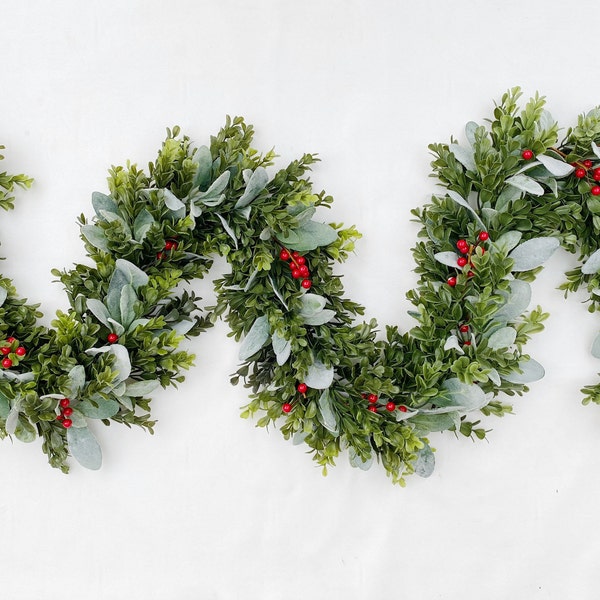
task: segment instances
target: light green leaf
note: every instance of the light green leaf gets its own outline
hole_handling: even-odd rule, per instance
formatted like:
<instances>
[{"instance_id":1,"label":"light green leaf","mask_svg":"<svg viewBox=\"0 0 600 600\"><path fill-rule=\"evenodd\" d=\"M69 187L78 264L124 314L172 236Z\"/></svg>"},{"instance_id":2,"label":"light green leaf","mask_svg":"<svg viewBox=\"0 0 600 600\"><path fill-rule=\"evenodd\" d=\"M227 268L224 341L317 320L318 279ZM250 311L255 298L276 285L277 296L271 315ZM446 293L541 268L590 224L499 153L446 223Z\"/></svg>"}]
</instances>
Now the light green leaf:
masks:
<instances>
[{"instance_id":1,"label":"light green leaf","mask_svg":"<svg viewBox=\"0 0 600 600\"><path fill-rule=\"evenodd\" d=\"M153 379L151 380L147 380L137 381L131 382L126 384L125 395L133 397L142 397L147 396L153 392L158 388L159 384L158 380Z\"/></svg>"},{"instance_id":2,"label":"light green leaf","mask_svg":"<svg viewBox=\"0 0 600 600\"><path fill-rule=\"evenodd\" d=\"M96 439L88 427L82 428L72 428L67 429L67 441L71 455L84 467L93 470L97 470L101 467L102 461L102 454L101 449Z\"/></svg>"},{"instance_id":3,"label":"light green leaf","mask_svg":"<svg viewBox=\"0 0 600 600\"><path fill-rule=\"evenodd\" d=\"M240 361L246 361L263 347L269 338L269 334L270 330L267 316L264 315L257 318L241 343L238 357Z\"/></svg>"},{"instance_id":4,"label":"light green leaf","mask_svg":"<svg viewBox=\"0 0 600 600\"><path fill-rule=\"evenodd\" d=\"M477 123L471 121L466 124L465 129L465 133L468 141L472 147L475 143L475 133L478 127L479 127Z\"/></svg>"},{"instance_id":5,"label":"light green leaf","mask_svg":"<svg viewBox=\"0 0 600 600\"><path fill-rule=\"evenodd\" d=\"M89 418L98 419L107 419L114 416L119 410L119 405L117 401L112 399L105 399L99 396L95 396L93 401L88 399L82 401L77 404L77 410L82 414Z\"/></svg>"},{"instance_id":6,"label":"light green leaf","mask_svg":"<svg viewBox=\"0 0 600 600\"><path fill-rule=\"evenodd\" d=\"M110 316L110 314L107 308L100 300L92 298L88 298L86 301L86 306L89 311L103 324L110 329L110 325L108 320Z\"/></svg>"},{"instance_id":7,"label":"light green leaf","mask_svg":"<svg viewBox=\"0 0 600 600\"><path fill-rule=\"evenodd\" d=\"M317 209L313 206L306 207L306 206L299 204L298 205L288 206L286 211L291 215L296 217L297 226L300 226L311 220Z\"/></svg>"},{"instance_id":8,"label":"light green leaf","mask_svg":"<svg viewBox=\"0 0 600 600\"><path fill-rule=\"evenodd\" d=\"M193 182L193 187L199 187L200 190L205 190L208 186L212 177L212 156L208 146L200 146L193 155L193 160L198 166Z\"/></svg>"},{"instance_id":9,"label":"light green leaf","mask_svg":"<svg viewBox=\"0 0 600 600\"><path fill-rule=\"evenodd\" d=\"M596 274L600 269L600 249L592 253L583 265L581 269L582 273L587 275Z\"/></svg>"},{"instance_id":10,"label":"light green leaf","mask_svg":"<svg viewBox=\"0 0 600 600\"><path fill-rule=\"evenodd\" d=\"M121 319L121 324L126 330L135 318L134 305L137 300L137 296L132 285L125 285L121 290L120 300L119 304Z\"/></svg>"},{"instance_id":11,"label":"light green leaf","mask_svg":"<svg viewBox=\"0 0 600 600\"><path fill-rule=\"evenodd\" d=\"M134 238L139 242L143 242L148 232L155 221L152 215L147 209L143 208L138 214L134 222Z\"/></svg>"},{"instance_id":12,"label":"light green leaf","mask_svg":"<svg viewBox=\"0 0 600 600\"><path fill-rule=\"evenodd\" d=\"M495 207L498 212L503 212L508 207L510 203L521 198L524 193L519 189L510 185L506 185L498 197Z\"/></svg>"},{"instance_id":13,"label":"light green leaf","mask_svg":"<svg viewBox=\"0 0 600 600\"><path fill-rule=\"evenodd\" d=\"M443 252L439 252L434 255L434 258L439 262L445 265L452 267L457 268L457 261L459 257L457 253L449 251L445 251Z\"/></svg>"},{"instance_id":14,"label":"light green leaf","mask_svg":"<svg viewBox=\"0 0 600 600\"><path fill-rule=\"evenodd\" d=\"M352 467L360 469L364 471L368 471L371 467L373 463L373 458L372 454L368 458L363 460L358 454L354 448L355 447L349 446L349 461Z\"/></svg>"},{"instance_id":15,"label":"light green leaf","mask_svg":"<svg viewBox=\"0 0 600 600\"><path fill-rule=\"evenodd\" d=\"M109 350L114 356L115 358L113 366L117 373L116 383L120 383L128 378L131 372L131 364L128 351L126 347L120 344L112 344Z\"/></svg>"},{"instance_id":16,"label":"light green leaf","mask_svg":"<svg viewBox=\"0 0 600 600\"><path fill-rule=\"evenodd\" d=\"M85 369L83 365L76 365L70 370L68 374L69 382L69 396L71 399L75 399L83 388L85 384L86 379L85 374Z\"/></svg>"},{"instance_id":17,"label":"light green leaf","mask_svg":"<svg viewBox=\"0 0 600 600\"><path fill-rule=\"evenodd\" d=\"M600 333L595 339L592 345L591 354L596 358L600 358Z\"/></svg>"},{"instance_id":18,"label":"light green leaf","mask_svg":"<svg viewBox=\"0 0 600 600\"><path fill-rule=\"evenodd\" d=\"M313 364L308 367L307 373L304 379L304 383L309 387L315 389L326 389L331 386L334 376L334 371L333 367L327 367L316 359Z\"/></svg>"},{"instance_id":19,"label":"light green leaf","mask_svg":"<svg viewBox=\"0 0 600 600\"><path fill-rule=\"evenodd\" d=\"M593 152L597 158L600 158L600 148L596 143L592 141L591 144L591 148Z\"/></svg>"},{"instance_id":20,"label":"light green leaf","mask_svg":"<svg viewBox=\"0 0 600 600\"><path fill-rule=\"evenodd\" d=\"M5 426L5 430L8 435L13 435L15 432L19 421L20 403L18 400L14 400L9 413L6 419Z\"/></svg>"},{"instance_id":21,"label":"light green leaf","mask_svg":"<svg viewBox=\"0 0 600 600\"><path fill-rule=\"evenodd\" d=\"M444 345L443 349L448 350L453 349L457 351L461 354L464 354L464 351L456 335L450 335L447 339Z\"/></svg>"},{"instance_id":22,"label":"light green leaf","mask_svg":"<svg viewBox=\"0 0 600 600\"><path fill-rule=\"evenodd\" d=\"M127 282L131 284L136 291L139 287L147 285L149 281L148 275L141 269L132 263L124 259L117 259L115 263L116 269L124 274L127 278Z\"/></svg>"},{"instance_id":23,"label":"light green leaf","mask_svg":"<svg viewBox=\"0 0 600 600\"><path fill-rule=\"evenodd\" d=\"M6 419L10 411L10 403L8 398L2 394L0 394L0 419Z\"/></svg>"},{"instance_id":24,"label":"light green leaf","mask_svg":"<svg viewBox=\"0 0 600 600\"><path fill-rule=\"evenodd\" d=\"M431 447L425 443L424 447L417 452L417 457L414 463L415 474L421 477L426 478L432 474L435 468L435 457Z\"/></svg>"},{"instance_id":25,"label":"light green leaf","mask_svg":"<svg viewBox=\"0 0 600 600\"><path fill-rule=\"evenodd\" d=\"M8 295L8 291L3 287L0 286L0 308L4 303Z\"/></svg>"},{"instance_id":26,"label":"light green leaf","mask_svg":"<svg viewBox=\"0 0 600 600\"><path fill-rule=\"evenodd\" d=\"M461 411L468 412L473 410L477 410L485 406L488 402L486 395L478 385L462 383L458 378L452 378L445 381L442 386L446 391L446 398L435 398L435 404L442 406L451 406Z\"/></svg>"},{"instance_id":27,"label":"light green leaf","mask_svg":"<svg viewBox=\"0 0 600 600\"><path fill-rule=\"evenodd\" d=\"M169 210L174 211L178 211L185 208L185 204L167 188L162 188L164 189L159 190L162 195L165 205Z\"/></svg>"},{"instance_id":28,"label":"light green leaf","mask_svg":"<svg viewBox=\"0 0 600 600\"><path fill-rule=\"evenodd\" d=\"M210 202L211 200L218 199L217 205L221 203L223 199L219 199L230 181L230 172L227 170L222 173L211 185L206 191L200 193L198 197L206 206L211 206L216 204Z\"/></svg>"},{"instance_id":29,"label":"light green leaf","mask_svg":"<svg viewBox=\"0 0 600 600\"><path fill-rule=\"evenodd\" d=\"M553 175L556 177L564 177L568 175L574 171L575 167L568 163L564 161L543 154L541 155L537 155L536 159L543 164L546 169Z\"/></svg>"},{"instance_id":30,"label":"light green leaf","mask_svg":"<svg viewBox=\"0 0 600 600\"><path fill-rule=\"evenodd\" d=\"M511 322L518 318L527 308L530 304L532 292L531 287L528 283L521 280L515 279L509 283L510 289L510 293L507 297L506 302L494 315L493 320L497 322Z\"/></svg>"},{"instance_id":31,"label":"light green leaf","mask_svg":"<svg viewBox=\"0 0 600 600\"><path fill-rule=\"evenodd\" d=\"M476 164L474 158L474 150L471 148L466 148L454 143L449 145L449 150L453 153L455 157L467 170L472 172L476 172L477 170Z\"/></svg>"},{"instance_id":32,"label":"light green leaf","mask_svg":"<svg viewBox=\"0 0 600 600\"><path fill-rule=\"evenodd\" d=\"M268 278L274 293L283 306L286 311L290 309L289 308L283 297L281 293L277 287L272 277L271 278L270 274Z\"/></svg>"},{"instance_id":33,"label":"light green leaf","mask_svg":"<svg viewBox=\"0 0 600 600\"><path fill-rule=\"evenodd\" d=\"M522 237L522 232L514 230L513 231L509 231L503 234L497 239L492 243L491 248L495 250L499 250L503 251L507 253L509 252L518 245Z\"/></svg>"},{"instance_id":34,"label":"light green leaf","mask_svg":"<svg viewBox=\"0 0 600 600\"><path fill-rule=\"evenodd\" d=\"M20 441L26 443L30 443L34 441L37 437L37 431L35 428L24 415L19 415L19 416L14 433L15 437Z\"/></svg>"},{"instance_id":35,"label":"light green leaf","mask_svg":"<svg viewBox=\"0 0 600 600\"><path fill-rule=\"evenodd\" d=\"M118 214L118 208L116 203L111 197L104 194L100 192L92 192L92 205L95 211L98 218L103 219L103 211L111 213Z\"/></svg>"},{"instance_id":36,"label":"light green leaf","mask_svg":"<svg viewBox=\"0 0 600 600\"><path fill-rule=\"evenodd\" d=\"M486 227L477 213L466 200L461 195L456 192L452 190L448 190L446 193L448 197L462 207L468 210L472 215L476 221L481 227L483 230Z\"/></svg>"},{"instance_id":37,"label":"light green leaf","mask_svg":"<svg viewBox=\"0 0 600 600\"><path fill-rule=\"evenodd\" d=\"M540 196L544 194L544 188L537 182L529 176L522 174L517 174L505 180L507 184L527 193L537 196Z\"/></svg>"},{"instance_id":38,"label":"light green leaf","mask_svg":"<svg viewBox=\"0 0 600 600\"><path fill-rule=\"evenodd\" d=\"M223 227L227 234L231 237L234 242L235 248L238 249L238 242L235 234L233 230L223 216L222 217L219 213L215 213L221 222Z\"/></svg>"},{"instance_id":39,"label":"light green leaf","mask_svg":"<svg viewBox=\"0 0 600 600\"><path fill-rule=\"evenodd\" d=\"M503 375L502 378L512 383L526 384L537 381L543 378L545 374L545 371L542 365L533 359L520 361L519 364L520 373L515 371L507 375Z\"/></svg>"},{"instance_id":40,"label":"light green leaf","mask_svg":"<svg viewBox=\"0 0 600 600\"><path fill-rule=\"evenodd\" d=\"M500 376L495 368L491 368L487 374L489 378L496 386L500 386L501 384L501 380Z\"/></svg>"},{"instance_id":41,"label":"light green leaf","mask_svg":"<svg viewBox=\"0 0 600 600\"><path fill-rule=\"evenodd\" d=\"M313 250L321 246L328 246L337 240L338 235L335 229L328 225L313 221L308 221L301 226L289 232L287 236L280 234L276 235L278 240L287 247L297 251L302 252Z\"/></svg>"},{"instance_id":42,"label":"light green leaf","mask_svg":"<svg viewBox=\"0 0 600 600\"><path fill-rule=\"evenodd\" d=\"M334 319L336 315L335 311L329 309L325 309L310 317L305 317L303 321L304 325L317 326L323 325Z\"/></svg>"},{"instance_id":43,"label":"light green leaf","mask_svg":"<svg viewBox=\"0 0 600 600\"><path fill-rule=\"evenodd\" d=\"M122 217L116 214L103 210L101 212L104 217L104 220L111 223L116 222L120 224L124 232L129 239L133 238L132 237L132 233L130 227Z\"/></svg>"},{"instance_id":44,"label":"light green leaf","mask_svg":"<svg viewBox=\"0 0 600 600\"><path fill-rule=\"evenodd\" d=\"M510 347L515 341L517 333L513 327L504 327L495 331L489 338L488 343L488 347L493 350L497 350Z\"/></svg>"},{"instance_id":45,"label":"light green leaf","mask_svg":"<svg viewBox=\"0 0 600 600\"><path fill-rule=\"evenodd\" d=\"M307 293L300 297L302 307L299 313L301 317L311 317L321 312L327 303L326 297L311 293Z\"/></svg>"},{"instance_id":46,"label":"light green leaf","mask_svg":"<svg viewBox=\"0 0 600 600\"><path fill-rule=\"evenodd\" d=\"M264 167L257 167L248 180L244 194L240 197L235 206L235 209L240 209L250 204L265 188L268 182L268 175Z\"/></svg>"},{"instance_id":47,"label":"light green leaf","mask_svg":"<svg viewBox=\"0 0 600 600\"><path fill-rule=\"evenodd\" d=\"M90 224L82 225L80 229L83 236L91 245L98 249L108 252L109 250L108 245L108 241L102 229L96 225Z\"/></svg>"},{"instance_id":48,"label":"light green leaf","mask_svg":"<svg viewBox=\"0 0 600 600\"><path fill-rule=\"evenodd\" d=\"M337 417L334 411L331 399L328 390L324 390L319 398L318 405L320 412L320 421L323 426L335 436L339 435Z\"/></svg>"},{"instance_id":49,"label":"light green leaf","mask_svg":"<svg viewBox=\"0 0 600 600\"><path fill-rule=\"evenodd\" d=\"M286 362L290 355L291 351L291 342L282 337L275 331L272 336L272 344L273 350L276 356L276 360L278 365L282 366Z\"/></svg>"},{"instance_id":50,"label":"light green leaf","mask_svg":"<svg viewBox=\"0 0 600 600\"><path fill-rule=\"evenodd\" d=\"M528 240L515 248L508 256L515 262L511 270L517 272L529 271L542 265L556 250L560 245L558 238L548 237L541 237Z\"/></svg>"},{"instance_id":51,"label":"light green leaf","mask_svg":"<svg viewBox=\"0 0 600 600\"><path fill-rule=\"evenodd\" d=\"M415 434L420 435L426 435L431 432L439 432L460 426L460 414L456 411L454 412L437 414L420 414L410 420L414 428Z\"/></svg>"}]
</instances>

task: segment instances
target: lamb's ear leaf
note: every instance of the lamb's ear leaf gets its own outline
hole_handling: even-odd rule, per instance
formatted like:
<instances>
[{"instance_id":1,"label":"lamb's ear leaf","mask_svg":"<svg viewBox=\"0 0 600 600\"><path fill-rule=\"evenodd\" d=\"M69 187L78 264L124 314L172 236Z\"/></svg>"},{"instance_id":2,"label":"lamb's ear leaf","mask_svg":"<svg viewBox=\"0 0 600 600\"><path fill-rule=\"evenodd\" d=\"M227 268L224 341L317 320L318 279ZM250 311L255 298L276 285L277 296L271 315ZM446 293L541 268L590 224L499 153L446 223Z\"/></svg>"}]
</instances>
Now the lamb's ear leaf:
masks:
<instances>
[{"instance_id":1,"label":"lamb's ear leaf","mask_svg":"<svg viewBox=\"0 0 600 600\"><path fill-rule=\"evenodd\" d=\"M71 427L67 431L67 441L71 455L84 467L93 470L97 470L101 467L102 461L102 454L101 449L96 439L88 427L78 428Z\"/></svg>"},{"instance_id":2,"label":"lamb's ear leaf","mask_svg":"<svg viewBox=\"0 0 600 600\"><path fill-rule=\"evenodd\" d=\"M239 351L238 357L240 361L246 361L263 347L269 338L270 330L267 315L262 315L255 320L252 326L242 341Z\"/></svg>"}]
</instances>

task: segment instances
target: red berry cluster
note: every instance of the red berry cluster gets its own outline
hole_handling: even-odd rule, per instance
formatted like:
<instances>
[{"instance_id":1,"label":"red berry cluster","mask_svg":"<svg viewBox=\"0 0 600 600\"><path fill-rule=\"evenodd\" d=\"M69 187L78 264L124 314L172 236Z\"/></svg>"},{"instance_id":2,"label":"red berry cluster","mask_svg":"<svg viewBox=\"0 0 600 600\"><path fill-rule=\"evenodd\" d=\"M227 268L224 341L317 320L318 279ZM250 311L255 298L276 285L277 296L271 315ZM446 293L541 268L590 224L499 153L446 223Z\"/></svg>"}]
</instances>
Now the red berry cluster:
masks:
<instances>
[{"instance_id":1,"label":"red berry cluster","mask_svg":"<svg viewBox=\"0 0 600 600\"><path fill-rule=\"evenodd\" d=\"M161 260L165 258L166 257L166 253L172 251L176 250L178 247L178 242L174 240L166 240L163 250L157 253L157 260Z\"/></svg>"},{"instance_id":2,"label":"red berry cluster","mask_svg":"<svg viewBox=\"0 0 600 600\"><path fill-rule=\"evenodd\" d=\"M286 248L282 248L279 254L279 258L284 261L289 261L292 277L295 279L302 279L301 284L302 287L307 290L311 288L312 284L311 280L309 279L310 273L308 266L306 263L306 258L295 251L290 253Z\"/></svg>"},{"instance_id":3,"label":"red berry cluster","mask_svg":"<svg viewBox=\"0 0 600 600\"><path fill-rule=\"evenodd\" d=\"M60 414L57 415L56 419L62 423L63 427L68 429L73 425L72 421L69 417L73 414L73 410L70 406L70 401L68 398L64 398L59 401L59 406L61 410Z\"/></svg>"},{"instance_id":4,"label":"red berry cluster","mask_svg":"<svg viewBox=\"0 0 600 600\"><path fill-rule=\"evenodd\" d=\"M378 395L372 393L370 394L363 393L361 398L368 400L369 405L368 410L372 412L377 413L377 404L379 400ZM393 401L388 401L385 406L387 411L392 412L398 407ZM406 412L406 407L400 405L399 409L403 412Z\"/></svg>"},{"instance_id":5,"label":"red berry cluster","mask_svg":"<svg viewBox=\"0 0 600 600\"><path fill-rule=\"evenodd\" d=\"M308 386L303 381L296 386L297 391L302 395L305 395L308 390ZM292 411L293 405L290 403L284 403L282 406L282 410L284 413L288 413Z\"/></svg>"},{"instance_id":6,"label":"red berry cluster","mask_svg":"<svg viewBox=\"0 0 600 600\"><path fill-rule=\"evenodd\" d=\"M580 162L570 163L575 167L574 176L578 179L585 179L591 184L590 193L595 196L600 196L600 185L597 184L600 182L600 167L595 167L590 175L589 170L594 166L592 160L587 159Z\"/></svg>"},{"instance_id":7,"label":"red berry cluster","mask_svg":"<svg viewBox=\"0 0 600 600\"><path fill-rule=\"evenodd\" d=\"M489 233L486 231L482 231L478 234L477 243L472 245L463 239L459 239L456 244L458 251L467 256L460 256L457 260L457 266L462 268L469 264L470 269L466 275L470 278L474 276L473 268L473 264L471 261L471 257L476 248L483 242L489 241ZM451 276L445 281L451 288L457 285L457 279L455 276ZM485 248L481 247L481 252L485 254Z\"/></svg>"},{"instance_id":8,"label":"red berry cluster","mask_svg":"<svg viewBox=\"0 0 600 600\"><path fill-rule=\"evenodd\" d=\"M28 353L24 346L19 345L17 339L11 336L7 338L4 345L0 346L0 354L5 357L0 362L3 368L8 369L12 367L14 363L14 359L9 356L13 354L17 357L22 358Z\"/></svg>"}]
</instances>

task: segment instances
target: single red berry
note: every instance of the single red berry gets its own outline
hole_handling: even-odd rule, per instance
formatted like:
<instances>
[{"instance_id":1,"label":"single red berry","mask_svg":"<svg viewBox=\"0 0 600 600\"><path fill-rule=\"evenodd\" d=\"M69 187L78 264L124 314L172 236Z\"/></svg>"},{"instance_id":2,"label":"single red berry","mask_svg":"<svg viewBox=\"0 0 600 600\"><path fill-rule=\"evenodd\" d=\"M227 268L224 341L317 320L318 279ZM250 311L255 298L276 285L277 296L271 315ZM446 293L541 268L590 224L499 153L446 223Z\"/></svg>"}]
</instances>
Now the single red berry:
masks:
<instances>
[{"instance_id":1,"label":"single red berry","mask_svg":"<svg viewBox=\"0 0 600 600\"><path fill-rule=\"evenodd\" d=\"M116 333L109 333L107 337L107 341L111 344L115 343L118 341L119 337Z\"/></svg>"},{"instance_id":2,"label":"single red berry","mask_svg":"<svg viewBox=\"0 0 600 600\"><path fill-rule=\"evenodd\" d=\"M471 341L467 340L468 341L464 341L463 344L463 345L467 346L470 346L471 345Z\"/></svg>"},{"instance_id":3,"label":"single red berry","mask_svg":"<svg viewBox=\"0 0 600 600\"><path fill-rule=\"evenodd\" d=\"M11 348L6 346L2 346L4 347L0 347L0 351L3 355L7 355L11 352Z\"/></svg>"},{"instance_id":4,"label":"single red berry","mask_svg":"<svg viewBox=\"0 0 600 600\"><path fill-rule=\"evenodd\" d=\"M305 265L301 265L298 270L299 270L302 277L308 277L310 273L308 267Z\"/></svg>"},{"instance_id":5,"label":"single red berry","mask_svg":"<svg viewBox=\"0 0 600 600\"><path fill-rule=\"evenodd\" d=\"M26 350L23 346L19 346L15 351L15 353L16 355L21 357L26 355Z\"/></svg>"},{"instance_id":6,"label":"single red berry","mask_svg":"<svg viewBox=\"0 0 600 600\"><path fill-rule=\"evenodd\" d=\"M282 406L282 410L284 413L288 413L291 412L292 408L292 405L289 403L284 403Z\"/></svg>"},{"instance_id":7,"label":"single red berry","mask_svg":"<svg viewBox=\"0 0 600 600\"><path fill-rule=\"evenodd\" d=\"M297 385L297 390L300 394L304 394L307 392L308 388L308 387L305 383L301 383Z\"/></svg>"},{"instance_id":8,"label":"single red berry","mask_svg":"<svg viewBox=\"0 0 600 600\"><path fill-rule=\"evenodd\" d=\"M61 421L65 420L64 419L64 416L62 414L58 414L56 417L56 420Z\"/></svg>"},{"instance_id":9,"label":"single red berry","mask_svg":"<svg viewBox=\"0 0 600 600\"><path fill-rule=\"evenodd\" d=\"M463 267L467 264L468 260L464 257L460 257L457 259L457 263L459 267Z\"/></svg>"},{"instance_id":10,"label":"single red berry","mask_svg":"<svg viewBox=\"0 0 600 600\"><path fill-rule=\"evenodd\" d=\"M478 237L479 241L487 241L489 238L489 234L487 231L484 231L480 232Z\"/></svg>"},{"instance_id":11,"label":"single red berry","mask_svg":"<svg viewBox=\"0 0 600 600\"><path fill-rule=\"evenodd\" d=\"M157 260L161 260L165 258L165 254L162 252L158 252L156 256Z\"/></svg>"},{"instance_id":12,"label":"single red berry","mask_svg":"<svg viewBox=\"0 0 600 600\"><path fill-rule=\"evenodd\" d=\"M593 179L596 181L600 181L600 168L596 168L593 172Z\"/></svg>"},{"instance_id":13,"label":"single red berry","mask_svg":"<svg viewBox=\"0 0 600 600\"><path fill-rule=\"evenodd\" d=\"M298 265L303 265L307 262L306 261L305 257L300 255L300 256L297 257L296 261Z\"/></svg>"},{"instance_id":14,"label":"single red berry","mask_svg":"<svg viewBox=\"0 0 600 600\"><path fill-rule=\"evenodd\" d=\"M290 255L288 251L286 249L282 249L279 254L279 258L284 261L288 261L290 259Z\"/></svg>"},{"instance_id":15,"label":"single red berry","mask_svg":"<svg viewBox=\"0 0 600 600\"><path fill-rule=\"evenodd\" d=\"M461 325L459 329L460 329L460 332L465 333L467 333L469 330L469 326L465 324L466 325Z\"/></svg>"},{"instance_id":16,"label":"single red berry","mask_svg":"<svg viewBox=\"0 0 600 600\"><path fill-rule=\"evenodd\" d=\"M586 170L583 168L577 168L574 172L575 177L580 178L584 178L586 175Z\"/></svg>"},{"instance_id":17,"label":"single red berry","mask_svg":"<svg viewBox=\"0 0 600 600\"><path fill-rule=\"evenodd\" d=\"M63 427L68 429L69 428L72 426L72 420L70 419L64 419L62 422Z\"/></svg>"},{"instance_id":18,"label":"single red berry","mask_svg":"<svg viewBox=\"0 0 600 600\"><path fill-rule=\"evenodd\" d=\"M297 279L301 277L301 273L299 269L295 268L293 268L291 273L293 278L296 279Z\"/></svg>"},{"instance_id":19,"label":"single red berry","mask_svg":"<svg viewBox=\"0 0 600 600\"><path fill-rule=\"evenodd\" d=\"M2 367L9 369L8 368L12 367L13 363L13 361L9 358L6 358L1 361Z\"/></svg>"},{"instance_id":20,"label":"single red berry","mask_svg":"<svg viewBox=\"0 0 600 600\"><path fill-rule=\"evenodd\" d=\"M11 336L12 337L8 337L6 341L11 344L16 341L16 338L15 338Z\"/></svg>"},{"instance_id":21,"label":"single red berry","mask_svg":"<svg viewBox=\"0 0 600 600\"><path fill-rule=\"evenodd\" d=\"M405 406L400 406L399 409L402 412L407 412L407 407Z\"/></svg>"},{"instance_id":22,"label":"single red berry","mask_svg":"<svg viewBox=\"0 0 600 600\"><path fill-rule=\"evenodd\" d=\"M456 277L449 277L446 282L450 287L452 287L456 286L457 282L457 281Z\"/></svg>"},{"instance_id":23,"label":"single red berry","mask_svg":"<svg viewBox=\"0 0 600 600\"><path fill-rule=\"evenodd\" d=\"M62 409L67 408L70 404L70 399L66 398L64 398L59 401L59 404Z\"/></svg>"},{"instance_id":24,"label":"single red berry","mask_svg":"<svg viewBox=\"0 0 600 600\"><path fill-rule=\"evenodd\" d=\"M534 155L532 151L529 149L525 149L522 153L522 158L525 160L530 160L532 159Z\"/></svg>"},{"instance_id":25,"label":"single red berry","mask_svg":"<svg viewBox=\"0 0 600 600\"><path fill-rule=\"evenodd\" d=\"M593 164L592 160L588 159L587 159L582 162L582 163L587 169L591 168L593 165Z\"/></svg>"},{"instance_id":26,"label":"single red berry","mask_svg":"<svg viewBox=\"0 0 600 600\"><path fill-rule=\"evenodd\" d=\"M69 407L65 407L62 412L65 417L71 416L73 413L73 408Z\"/></svg>"},{"instance_id":27,"label":"single red berry","mask_svg":"<svg viewBox=\"0 0 600 600\"><path fill-rule=\"evenodd\" d=\"M378 399L378 396L375 394L369 394L368 397L368 401L370 404L374 404L377 403Z\"/></svg>"},{"instance_id":28,"label":"single red berry","mask_svg":"<svg viewBox=\"0 0 600 600\"><path fill-rule=\"evenodd\" d=\"M172 250L174 246L174 242L170 240L167 240L165 243L164 250L168 251Z\"/></svg>"},{"instance_id":29,"label":"single red berry","mask_svg":"<svg viewBox=\"0 0 600 600\"><path fill-rule=\"evenodd\" d=\"M590 191L591 191L591 194L596 196L600 195L600 186L593 186Z\"/></svg>"},{"instance_id":30,"label":"single red berry","mask_svg":"<svg viewBox=\"0 0 600 600\"><path fill-rule=\"evenodd\" d=\"M364 393L362 393L361 396L363 399L367 399L368 398L368 394Z\"/></svg>"},{"instance_id":31,"label":"single red berry","mask_svg":"<svg viewBox=\"0 0 600 600\"><path fill-rule=\"evenodd\" d=\"M368 410L374 413L377 413L377 406L372 404L368 406Z\"/></svg>"},{"instance_id":32,"label":"single red berry","mask_svg":"<svg viewBox=\"0 0 600 600\"><path fill-rule=\"evenodd\" d=\"M396 404L395 403L390 401L386 404L386 408L389 412L393 412L396 408Z\"/></svg>"},{"instance_id":33,"label":"single red berry","mask_svg":"<svg viewBox=\"0 0 600 600\"><path fill-rule=\"evenodd\" d=\"M473 271L469 271L467 274L468 277L470 278L474 277L474 273Z\"/></svg>"},{"instance_id":34,"label":"single red berry","mask_svg":"<svg viewBox=\"0 0 600 600\"><path fill-rule=\"evenodd\" d=\"M297 260L299 257L300 256L298 252L296 251L292 252L292 255L291 255L294 260Z\"/></svg>"},{"instance_id":35,"label":"single red berry","mask_svg":"<svg viewBox=\"0 0 600 600\"><path fill-rule=\"evenodd\" d=\"M303 279L303 280L301 283L302 288L307 289L307 290L311 288L312 285L312 281L308 279Z\"/></svg>"}]
</instances>

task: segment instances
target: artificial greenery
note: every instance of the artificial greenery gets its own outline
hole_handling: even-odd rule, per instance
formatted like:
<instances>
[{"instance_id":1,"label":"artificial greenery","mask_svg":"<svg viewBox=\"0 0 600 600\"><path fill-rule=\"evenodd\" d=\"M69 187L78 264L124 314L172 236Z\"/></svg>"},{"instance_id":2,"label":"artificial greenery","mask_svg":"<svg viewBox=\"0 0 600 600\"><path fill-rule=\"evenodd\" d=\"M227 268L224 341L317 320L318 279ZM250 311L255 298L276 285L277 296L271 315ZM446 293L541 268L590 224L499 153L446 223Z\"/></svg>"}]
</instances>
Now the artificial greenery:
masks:
<instances>
[{"instance_id":1,"label":"artificial greenery","mask_svg":"<svg viewBox=\"0 0 600 600\"><path fill-rule=\"evenodd\" d=\"M366 470L378 460L394 482L403 485L412 472L428 477L435 465L430 433L448 430L481 440L487 436L481 417L512 412L507 397L527 391L527 384L543 376L543 368L523 351L530 336L542 330L546 315L539 307L527 312L531 294L530 283L559 244L580 256L583 266L567 274L566 292L588 287L591 311L597 308L600 256L595 241L600 223L600 111L591 111L558 143L558 127L537 95L520 110L518 88L506 92L487 125L467 124L466 143L431 144L433 174L442 186L427 205L412 212L422 227L413 254L419 283L407 296L414 306L408 331L392 325L379 337L376 321L360 322L363 308L347 298L333 264L346 259L360 235L355 228L323 223L319 208L331 206L332 197L314 190L307 174L318 158L308 153L279 171L270 171L276 155L252 149L253 129L240 118L230 119L207 146L196 147L174 127L146 172L131 164L110 169L109 194L93 193L94 218L80 217L82 239L92 263L54 272L66 288L71 308L67 313L58 313L50 329L37 325L38 309L19 299L9 280L0 279L0 350L7 361L0 372L0 433L28 442L40 436L51 464L66 471L69 453L89 469L101 466L101 450L88 425L92 419L153 429L149 402L154 389L183 382L182 370L191 367L193 356L177 348L184 337L195 336L223 317L240 343L240 367L231 379L251 390L241 416L255 419L259 426L277 425L285 438L307 446L324 472L345 451L352 465ZM226 257L232 271L216 281L216 305L202 310L197 297L180 285L206 275L216 254ZM1 175L0 206L11 209L13 185L29 185L27 177ZM600 385L585 387L585 402L600 402Z\"/></svg>"}]
</instances>

